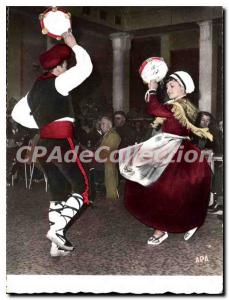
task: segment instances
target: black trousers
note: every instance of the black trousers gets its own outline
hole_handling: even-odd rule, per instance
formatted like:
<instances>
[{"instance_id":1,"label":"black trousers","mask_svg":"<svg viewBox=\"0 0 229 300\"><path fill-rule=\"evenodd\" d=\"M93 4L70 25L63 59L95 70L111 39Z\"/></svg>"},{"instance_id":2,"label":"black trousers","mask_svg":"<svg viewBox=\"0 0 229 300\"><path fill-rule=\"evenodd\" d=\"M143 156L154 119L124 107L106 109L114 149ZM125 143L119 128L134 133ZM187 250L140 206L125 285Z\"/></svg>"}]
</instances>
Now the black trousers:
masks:
<instances>
[{"instance_id":1,"label":"black trousers","mask_svg":"<svg viewBox=\"0 0 229 300\"><path fill-rule=\"evenodd\" d=\"M85 191L85 186L84 177L81 171L75 162L68 162L64 161L65 152L71 150L67 140L63 139L39 139L38 146L44 147L47 151L47 155L43 157L38 158L39 161L47 177L48 181L49 190L51 194L51 201L65 201L69 195L69 193L76 193L81 194ZM52 161L47 161L52 153L61 153L61 156L59 156L55 159L50 160Z\"/></svg>"}]
</instances>

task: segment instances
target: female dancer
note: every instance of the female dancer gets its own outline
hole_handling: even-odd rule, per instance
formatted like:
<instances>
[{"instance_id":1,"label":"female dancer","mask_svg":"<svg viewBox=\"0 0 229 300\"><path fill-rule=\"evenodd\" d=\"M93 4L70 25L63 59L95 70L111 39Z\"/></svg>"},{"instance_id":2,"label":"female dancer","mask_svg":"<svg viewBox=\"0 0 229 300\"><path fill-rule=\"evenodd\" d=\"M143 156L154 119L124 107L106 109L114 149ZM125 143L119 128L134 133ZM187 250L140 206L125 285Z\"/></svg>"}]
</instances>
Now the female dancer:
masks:
<instances>
[{"instance_id":1,"label":"female dancer","mask_svg":"<svg viewBox=\"0 0 229 300\"><path fill-rule=\"evenodd\" d=\"M148 85L149 89L146 94L145 99L147 103L148 113L156 117L154 123L154 127L161 124L163 132L140 144L132 147L138 147L138 156L143 149L149 149L148 153L155 154L161 157L159 161L154 159L145 163L143 159L132 156L131 160L120 160L120 171L122 175L128 179L125 188L125 206L138 220L154 229L154 234L148 239L148 244L157 245L164 241L168 236L168 232L178 233L185 232L184 239L187 241L204 222L207 210L209 199L211 179L211 170L206 159L202 157L199 149L190 142L189 135L192 132L197 135L212 140L212 137L207 128L199 128L193 125L197 114L197 110L187 98L187 94L194 92L194 84L191 77L187 72L179 71L171 74L167 82L167 94L171 100L164 104L159 103L156 94L158 85L155 81L151 81ZM127 152L131 150L130 147L120 150L120 157L127 157Z\"/></svg>"}]
</instances>

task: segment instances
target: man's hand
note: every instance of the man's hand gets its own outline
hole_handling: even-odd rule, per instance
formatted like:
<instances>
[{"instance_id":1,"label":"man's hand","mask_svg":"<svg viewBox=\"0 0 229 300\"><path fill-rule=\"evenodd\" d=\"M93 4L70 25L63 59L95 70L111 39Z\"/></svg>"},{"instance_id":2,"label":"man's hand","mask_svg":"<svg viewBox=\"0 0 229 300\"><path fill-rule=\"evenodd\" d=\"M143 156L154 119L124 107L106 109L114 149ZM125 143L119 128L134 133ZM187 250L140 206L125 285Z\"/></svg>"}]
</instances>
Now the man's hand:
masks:
<instances>
[{"instance_id":1,"label":"man's hand","mask_svg":"<svg viewBox=\"0 0 229 300\"><path fill-rule=\"evenodd\" d=\"M71 48L77 44L75 38L72 33L72 32L69 31L62 34L62 35L64 39L65 44Z\"/></svg>"},{"instance_id":2,"label":"man's hand","mask_svg":"<svg viewBox=\"0 0 229 300\"><path fill-rule=\"evenodd\" d=\"M149 89L151 90L155 90L156 91L158 87L158 83L154 80L151 80L148 85Z\"/></svg>"}]
</instances>

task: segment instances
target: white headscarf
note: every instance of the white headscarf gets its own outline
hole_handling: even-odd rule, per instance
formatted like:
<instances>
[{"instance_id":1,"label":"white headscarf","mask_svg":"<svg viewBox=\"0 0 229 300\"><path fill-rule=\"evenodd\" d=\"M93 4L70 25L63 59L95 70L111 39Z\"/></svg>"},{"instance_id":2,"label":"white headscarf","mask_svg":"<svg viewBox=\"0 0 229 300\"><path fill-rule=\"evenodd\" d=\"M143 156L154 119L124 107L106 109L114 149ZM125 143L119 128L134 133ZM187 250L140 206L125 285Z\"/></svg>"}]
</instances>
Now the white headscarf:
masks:
<instances>
[{"instance_id":1,"label":"white headscarf","mask_svg":"<svg viewBox=\"0 0 229 300\"><path fill-rule=\"evenodd\" d=\"M192 93L194 91L195 87L194 83L191 77L187 72L182 71L178 71L176 72L175 72L168 77L170 77L174 78L180 85L184 87L187 94Z\"/></svg>"}]
</instances>

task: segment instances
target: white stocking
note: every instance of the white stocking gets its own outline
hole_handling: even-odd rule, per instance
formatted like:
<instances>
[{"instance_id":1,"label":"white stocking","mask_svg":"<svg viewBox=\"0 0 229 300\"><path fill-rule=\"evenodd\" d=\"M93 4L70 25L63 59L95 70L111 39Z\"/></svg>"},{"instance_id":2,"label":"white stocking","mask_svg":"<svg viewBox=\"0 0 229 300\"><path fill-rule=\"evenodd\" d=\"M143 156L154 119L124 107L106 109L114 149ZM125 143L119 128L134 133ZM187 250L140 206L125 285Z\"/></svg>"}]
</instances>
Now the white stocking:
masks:
<instances>
[{"instance_id":1,"label":"white stocking","mask_svg":"<svg viewBox=\"0 0 229 300\"><path fill-rule=\"evenodd\" d=\"M66 226L74 216L78 213L80 209L83 205L83 199L81 195L75 193L71 196L69 197L60 211L61 213L57 214L59 215L56 214L55 224L52 225L52 226L59 234L63 235L63 231Z\"/></svg>"}]
</instances>

